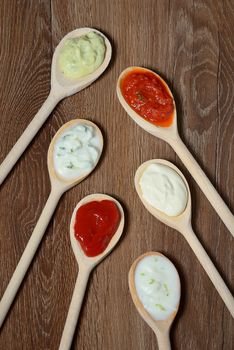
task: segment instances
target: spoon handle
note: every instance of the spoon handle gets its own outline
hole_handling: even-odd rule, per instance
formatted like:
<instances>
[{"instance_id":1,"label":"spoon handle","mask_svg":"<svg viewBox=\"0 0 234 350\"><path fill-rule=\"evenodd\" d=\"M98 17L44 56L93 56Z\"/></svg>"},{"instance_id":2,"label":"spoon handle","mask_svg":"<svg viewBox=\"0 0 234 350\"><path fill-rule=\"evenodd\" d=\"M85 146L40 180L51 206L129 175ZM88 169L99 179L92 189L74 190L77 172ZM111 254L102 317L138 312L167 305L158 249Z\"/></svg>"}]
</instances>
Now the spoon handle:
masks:
<instances>
[{"instance_id":1,"label":"spoon handle","mask_svg":"<svg viewBox=\"0 0 234 350\"><path fill-rule=\"evenodd\" d=\"M8 154L0 166L0 186L13 167L27 147L42 126L61 98L53 94L52 89L49 95L40 109L25 130Z\"/></svg>"},{"instance_id":2,"label":"spoon handle","mask_svg":"<svg viewBox=\"0 0 234 350\"><path fill-rule=\"evenodd\" d=\"M3 296L0 302L0 327L1 327L13 301L28 269L33 258L40 243L48 224L53 213L62 194L61 191L56 190L52 190L44 208L35 228L22 255L18 264L7 287Z\"/></svg>"},{"instance_id":3,"label":"spoon handle","mask_svg":"<svg viewBox=\"0 0 234 350\"><path fill-rule=\"evenodd\" d=\"M88 269L83 267L79 269L79 273L76 282L74 290L68 312L62 336L60 343L59 350L66 350L70 349L73 337L76 327L84 296L87 284L89 277L91 271Z\"/></svg>"},{"instance_id":4,"label":"spoon handle","mask_svg":"<svg viewBox=\"0 0 234 350\"><path fill-rule=\"evenodd\" d=\"M198 239L195 234L190 224L188 227L181 231L203 267L211 281L226 305L232 316L234 319L234 299L231 293L223 280L221 276L208 255Z\"/></svg>"},{"instance_id":5,"label":"spoon handle","mask_svg":"<svg viewBox=\"0 0 234 350\"><path fill-rule=\"evenodd\" d=\"M170 341L169 330L162 332L157 329L154 330L154 331L157 338L158 344L158 346L159 350L171 350L171 345Z\"/></svg>"},{"instance_id":6,"label":"spoon handle","mask_svg":"<svg viewBox=\"0 0 234 350\"><path fill-rule=\"evenodd\" d=\"M230 210L216 190L208 178L187 148L179 136L175 140L170 142L170 144L182 161L207 198L225 225L234 237L234 217Z\"/></svg>"}]
</instances>

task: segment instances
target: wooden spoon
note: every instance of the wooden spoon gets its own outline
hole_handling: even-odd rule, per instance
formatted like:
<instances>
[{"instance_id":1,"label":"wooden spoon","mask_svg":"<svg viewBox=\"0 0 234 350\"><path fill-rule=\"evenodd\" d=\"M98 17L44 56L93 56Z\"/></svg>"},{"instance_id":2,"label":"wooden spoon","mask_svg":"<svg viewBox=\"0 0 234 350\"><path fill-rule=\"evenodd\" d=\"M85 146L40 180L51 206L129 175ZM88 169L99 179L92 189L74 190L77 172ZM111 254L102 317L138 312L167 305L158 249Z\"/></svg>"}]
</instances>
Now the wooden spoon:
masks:
<instances>
[{"instance_id":1,"label":"wooden spoon","mask_svg":"<svg viewBox=\"0 0 234 350\"><path fill-rule=\"evenodd\" d=\"M92 28L79 28L67 34L60 42L56 48L53 56L51 70L51 90L46 100L42 106L16 143L6 157L0 166L0 186L22 154L46 120L59 101L84 89L94 82L104 71L110 62L112 51L111 45L108 39L100 32ZM106 50L104 61L99 68L92 73L79 79L68 79L63 76L58 67L58 59L61 48L63 47L66 40L72 38L76 38L85 35L91 31L93 31L102 36L105 42Z\"/></svg>"},{"instance_id":2,"label":"wooden spoon","mask_svg":"<svg viewBox=\"0 0 234 350\"><path fill-rule=\"evenodd\" d=\"M213 284L226 305L233 318L234 316L234 299L219 273L193 231L191 224L191 196L189 187L187 182L185 178L178 168L174 165L166 160L158 159L153 159L155 160L150 160L142 164L137 170L135 176L135 187L138 194L143 204L150 213L159 220L169 226L175 229L181 233L185 238L194 252ZM158 210L146 202L142 195L141 186L140 188L139 182L142 175L145 170L150 164L163 164L175 170L185 183L187 189L188 197L187 207L181 215L173 217L169 216Z\"/></svg>"},{"instance_id":3,"label":"wooden spoon","mask_svg":"<svg viewBox=\"0 0 234 350\"><path fill-rule=\"evenodd\" d=\"M151 70L139 67L129 67L120 74L117 84L117 93L120 103L131 118L142 128L149 133L169 143L185 165L219 216L234 237L234 217L229 209L208 178L180 138L177 127L177 116L176 107L174 101L174 111L173 122L170 127L159 127L147 121L135 112L126 101L122 94L121 87L121 82L130 71L137 69L155 74L156 77L160 79L173 99L174 100L172 93L164 80L157 74Z\"/></svg>"},{"instance_id":4,"label":"wooden spoon","mask_svg":"<svg viewBox=\"0 0 234 350\"><path fill-rule=\"evenodd\" d=\"M154 332L156 336L158 341L158 345L160 350L171 350L170 339L169 334L171 326L176 315L178 310L180 298L180 281L178 273L177 277L176 285L173 287L178 290L179 297L177 306L175 311L170 314L166 320L157 320L152 317L144 307L138 295L135 284L135 271L138 264L141 260L147 256L151 256L153 255L157 256L161 256L168 260L174 267L170 260L163 255L157 252L147 252L136 259L132 265L129 272L129 287L132 298L135 305L137 309L141 316Z\"/></svg>"},{"instance_id":5,"label":"wooden spoon","mask_svg":"<svg viewBox=\"0 0 234 350\"><path fill-rule=\"evenodd\" d=\"M64 124L58 131L52 140L49 147L47 161L51 184L51 192L39 219L17 266L0 302L0 328L10 307L33 258L40 243L51 218L59 201L59 200L63 193L79 183L88 176L97 164L102 152L103 146L103 138L100 130L95 124L87 120L77 119ZM97 161L93 168L85 173L81 176L71 179L64 178L58 175L54 167L53 155L55 142L66 129L72 126L80 123L92 126L95 130L96 134L99 139L100 149Z\"/></svg>"},{"instance_id":6,"label":"wooden spoon","mask_svg":"<svg viewBox=\"0 0 234 350\"><path fill-rule=\"evenodd\" d=\"M87 196L80 201L77 205L73 212L71 220L70 229L70 236L72 248L79 266L79 272L75 286L67 317L60 344L59 349L62 350L66 350L70 348L75 330L82 304L89 276L94 267L102 261L111 251L115 246L120 238L122 234L124 225L124 212L119 202L113 198L107 195L101 194L93 194ZM85 255L78 241L76 240L74 232L74 228L76 213L79 207L89 202L94 201L101 201L103 200L109 200L114 201L118 208L121 216L119 226L111 240L109 244L103 253L97 256L93 257L89 257Z\"/></svg>"}]
</instances>

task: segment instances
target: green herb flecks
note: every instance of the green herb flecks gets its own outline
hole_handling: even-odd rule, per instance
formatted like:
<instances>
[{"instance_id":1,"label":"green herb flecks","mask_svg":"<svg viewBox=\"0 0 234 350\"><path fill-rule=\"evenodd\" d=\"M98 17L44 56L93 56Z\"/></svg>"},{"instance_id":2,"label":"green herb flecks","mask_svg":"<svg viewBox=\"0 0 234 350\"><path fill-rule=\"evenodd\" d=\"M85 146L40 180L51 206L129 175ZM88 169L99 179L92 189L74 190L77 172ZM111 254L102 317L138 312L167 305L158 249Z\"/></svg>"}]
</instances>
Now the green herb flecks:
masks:
<instances>
[{"instance_id":1,"label":"green herb flecks","mask_svg":"<svg viewBox=\"0 0 234 350\"><path fill-rule=\"evenodd\" d=\"M66 167L66 168L70 169L74 168L74 166L71 161Z\"/></svg>"},{"instance_id":2,"label":"green herb flecks","mask_svg":"<svg viewBox=\"0 0 234 350\"><path fill-rule=\"evenodd\" d=\"M142 276L145 276L145 273L143 272L139 274Z\"/></svg>"},{"instance_id":3,"label":"green herb flecks","mask_svg":"<svg viewBox=\"0 0 234 350\"><path fill-rule=\"evenodd\" d=\"M69 137L73 135L71 134L67 134L63 136L64 141L65 140L69 138L71 138Z\"/></svg>"},{"instance_id":4,"label":"green herb flecks","mask_svg":"<svg viewBox=\"0 0 234 350\"><path fill-rule=\"evenodd\" d=\"M149 282L150 285L155 283L155 279L151 278Z\"/></svg>"},{"instance_id":5,"label":"green herb flecks","mask_svg":"<svg viewBox=\"0 0 234 350\"><path fill-rule=\"evenodd\" d=\"M166 283L163 284L163 286L167 297L168 295L169 297L169 291L168 287Z\"/></svg>"},{"instance_id":6,"label":"green herb flecks","mask_svg":"<svg viewBox=\"0 0 234 350\"><path fill-rule=\"evenodd\" d=\"M166 309L160 304L155 304L156 308L157 307L162 311L166 311Z\"/></svg>"},{"instance_id":7,"label":"green herb flecks","mask_svg":"<svg viewBox=\"0 0 234 350\"><path fill-rule=\"evenodd\" d=\"M139 100L143 102L145 101L145 97L143 95L139 90L137 93L136 91L136 95Z\"/></svg>"}]
</instances>

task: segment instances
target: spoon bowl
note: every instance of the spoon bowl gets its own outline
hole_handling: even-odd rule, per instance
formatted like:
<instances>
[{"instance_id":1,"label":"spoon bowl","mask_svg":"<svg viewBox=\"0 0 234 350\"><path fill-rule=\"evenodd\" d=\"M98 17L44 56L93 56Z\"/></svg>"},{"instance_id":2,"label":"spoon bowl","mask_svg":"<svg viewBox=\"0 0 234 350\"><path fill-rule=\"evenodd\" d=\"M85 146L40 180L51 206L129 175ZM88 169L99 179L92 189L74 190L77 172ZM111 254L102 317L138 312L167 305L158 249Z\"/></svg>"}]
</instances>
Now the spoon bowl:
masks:
<instances>
[{"instance_id":1,"label":"spoon bowl","mask_svg":"<svg viewBox=\"0 0 234 350\"><path fill-rule=\"evenodd\" d=\"M234 299L231 293L211 260L203 247L193 231L191 223L191 196L189 187L187 182L185 178L178 168L174 165L166 160L159 159L156 159L145 162L137 169L135 176L135 187L139 197L146 209L156 218L165 224L177 230L183 235L194 252L199 261L203 267L214 286L226 305L232 316L234 317ZM150 164L162 164L171 168L181 177L187 189L187 205L184 211L180 215L176 216L169 216L152 206L144 199L141 188L139 183L142 175L144 171Z\"/></svg>"},{"instance_id":2,"label":"spoon bowl","mask_svg":"<svg viewBox=\"0 0 234 350\"><path fill-rule=\"evenodd\" d=\"M117 95L121 104L129 116L143 129L154 136L168 142L180 158L209 201L233 236L234 236L234 217L229 209L208 178L180 138L177 128L177 118L176 107L172 92L171 91L165 81L156 73L148 69L140 67L129 67L122 72L119 77L117 83ZM160 127L146 120L133 110L124 97L122 93L121 86L122 82L126 75L133 71L149 72L155 75L162 83L166 87L167 91L173 100L174 108L173 121L170 127Z\"/></svg>"},{"instance_id":3,"label":"spoon bowl","mask_svg":"<svg viewBox=\"0 0 234 350\"><path fill-rule=\"evenodd\" d=\"M161 256L164 258L175 268L171 261L162 254L155 252L147 252L136 259L132 265L129 271L129 279L128 277L129 284L129 288L131 296L136 308L145 322L149 325L156 335L158 339L159 349L170 349L170 345L169 332L174 319L177 313L179 307L180 295L181 286L180 285L180 279L178 273L177 274L175 289L177 290L179 296L177 305L175 310L164 320L157 320L153 318L145 308L142 303L138 295L135 283L135 271L138 264L141 260L148 256Z\"/></svg>"},{"instance_id":4,"label":"spoon bowl","mask_svg":"<svg viewBox=\"0 0 234 350\"><path fill-rule=\"evenodd\" d=\"M63 94L63 97L69 96L84 89L94 82L105 70L109 64L111 58L112 52L112 48L110 42L106 36L98 30L91 28L79 28L72 31L67 34L63 38L59 43L55 50L52 61L51 76L51 86L55 93ZM101 36L104 40L106 50L104 59L101 65L92 73L83 77L75 79L70 79L65 77L60 70L58 64L59 54L65 43L68 39L77 38L86 35L91 32L94 32Z\"/></svg>"},{"instance_id":5,"label":"spoon bowl","mask_svg":"<svg viewBox=\"0 0 234 350\"><path fill-rule=\"evenodd\" d=\"M133 66L125 69L120 75L117 82L117 95L120 103L130 117L143 129L154 136L164 140L168 141L169 138L174 138L177 134L177 118L176 107L175 103L174 98L170 89L166 83L159 75L152 71L148 69L140 67ZM162 83L173 100L174 108L172 122L171 126L167 127L159 127L149 122L142 117L136 112L132 109L125 99L122 93L121 86L123 79L131 72L137 70L144 72L149 72L154 74Z\"/></svg>"},{"instance_id":6,"label":"spoon bowl","mask_svg":"<svg viewBox=\"0 0 234 350\"><path fill-rule=\"evenodd\" d=\"M64 98L74 94L84 89L94 82L104 71L107 67L110 61L112 53L111 44L105 35L97 30L92 28L79 28L67 34L60 42L56 48L52 59L51 74L51 90L45 102L32 120L6 157L0 166L0 185L5 179L15 164L27 147L44 123L57 104ZM69 79L63 76L62 72L60 72L58 65L58 60L60 51L67 39L78 37L87 34L92 31L93 31L100 35L104 39L106 50L104 60L100 66L92 73L81 78L77 79Z\"/></svg>"},{"instance_id":7,"label":"spoon bowl","mask_svg":"<svg viewBox=\"0 0 234 350\"><path fill-rule=\"evenodd\" d=\"M79 265L89 266L92 268L96 266L99 263L108 255L118 242L123 232L124 224L124 212L122 207L119 202L109 195L96 193L98 194L92 194L85 197L78 203L73 212L70 225L70 236L71 244L74 254ZM118 208L120 215L120 222L118 227L116 231L104 252L94 257L90 257L86 256L81 247L78 241L75 237L74 227L76 214L77 210L82 206L92 201L101 201L104 200L110 200L114 202Z\"/></svg>"},{"instance_id":8,"label":"spoon bowl","mask_svg":"<svg viewBox=\"0 0 234 350\"><path fill-rule=\"evenodd\" d=\"M93 171L99 160L103 149L103 139L100 129L93 123L83 119L75 119L63 125L53 138L49 147L47 161L51 184L51 191L47 201L39 219L35 227L24 251L16 268L0 302L0 328L2 324L21 284L40 243L43 237L50 220L63 193L79 183L89 175ZM53 160L54 146L57 140L66 129L74 125L81 124L79 123L91 125L94 129L99 141L99 151L97 159L93 167L79 176L69 179L61 177L56 171Z\"/></svg>"},{"instance_id":9,"label":"spoon bowl","mask_svg":"<svg viewBox=\"0 0 234 350\"><path fill-rule=\"evenodd\" d=\"M77 205L74 210L72 216L70 226L70 238L73 251L79 266L79 272L73 294L69 309L60 343L59 350L67 350L70 348L75 330L82 304L86 288L90 274L93 268L103 260L111 251L115 247L119 240L123 232L124 224L124 212L122 207L119 202L112 197L104 194L91 194L82 199ZM96 256L92 257L86 256L81 247L78 241L75 237L75 233L74 228L77 210L83 205L93 201L101 201L103 200L110 200L114 202L118 208L120 215L120 221L118 227L108 245L104 251L100 254Z\"/></svg>"},{"instance_id":10,"label":"spoon bowl","mask_svg":"<svg viewBox=\"0 0 234 350\"><path fill-rule=\"evenodd\" d=\"M64 124L57 132L53 138L50 144L48 151L47 162L50 179L52 185L55 184L57 189L60 188L65 191L78 184L88 176L94 169L99 161L102 153L103 147L103 137L101 132L97 125L92 122L88 120L82 119L74 119ZM84 124L93 127L98 138L99 142L99 153L96 161L93 167L79 176L75 177L71 179L66 178L57 173L54 165L54 161L53 157L54 153L54 147L57 141L64 132L66 130L73 126L77 125L80 124Z\"/></svg>"},{"instance_id":11,"label":"spoon bowl","mask_svg":"<svg viewBox=\"0 0 234 350\"><path fill-rule=\"evenodd\" d=\"M144 162L138 169L135 174L135 186L137 193L146 209L155 217L162 222L167 225L179 231L186 227L191 220L191 195L189 187L187 182L184 176L180 170L176 166L170 162L162 159L155 159ZM139 182L143 174L147 167L152 164L162 164L171 168L181 177L186 187L187 191L187 204L185 210L178 216L169 216L162 212L158 210L147 202L143 197L141 188Z\"/></svg>"}]
</instances>

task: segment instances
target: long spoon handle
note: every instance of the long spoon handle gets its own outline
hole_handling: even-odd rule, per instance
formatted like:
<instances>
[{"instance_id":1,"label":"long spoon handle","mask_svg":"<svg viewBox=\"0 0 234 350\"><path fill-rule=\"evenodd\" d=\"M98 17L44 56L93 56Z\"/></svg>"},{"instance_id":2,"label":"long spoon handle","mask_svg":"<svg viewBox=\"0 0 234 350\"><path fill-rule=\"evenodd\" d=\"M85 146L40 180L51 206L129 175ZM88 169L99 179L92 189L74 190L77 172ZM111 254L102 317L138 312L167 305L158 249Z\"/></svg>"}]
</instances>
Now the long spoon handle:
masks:
<instances>
[{"instance_id":1,"label":"long spoon handle","mask_svg":"<svg viewBox=\"0 0 234 350\"><path fill-rule=\"evenodd\" d=\"M223 300L231 314L234 319L234 299L231 293L213 263L203 247L193 231L193 230L190 224L184 231L185 232L181 231L200 262L214 286Z\"/></svg>"},{"instance_id":2,"label":"long spoon handle","mask_svg":"<svg viewBox=\"0 0 234 350\"><path fill-rule=\"evenodd\" d=\"M171 350L171 346L169 332L168 330L164 332L162 332L157 329L158 330L154 330L156 337L157 337L158 345L159 350Z\"/></svg>"},{"instance_id":3,"label":"long spoon handle","mask_svg":"<svg viewBox=\"0 0 234 350\"><path fill-rule=\"evenodd\" d=\"M1 327L6 316L21 284L33 258L39 245L41 241L48 224L60 198L62 193L52 188L52 190L44 208L35 228L22 255L2 298L0 302L0 327Z\"/></svg>"},{"instance_id":4,"label":"long spoon handle","mask_svg":"<svg viewBox=\"0 0 234 350\"><path fill-rule=\"evenodd\" d=\"M170 142L170 144L185 165L211 204L225 225L234 237L234 217L230 210L216 190L208 178L194 158L185 145L178 136L175 141Z\"/></svg>"},{"instance_id":5,"label":"long spoon handle","mask_svg":"<svg viewBox=\"0 0 234 350\"><path fill-rule=\"evenodd\" d=\"M62 336L60 343L59 350L66 350L70 349L73 337L76 327L84 296L86 288L90 273L90 270L85 268L80 268L79 272L75 286L72 298L68 312Z\"/></svg>"},{"instance_id":6,"label":"long spoon handle","mask_svg":"<svg viewBox=\"0 0 234 350\"><path fill-rule=\"evenodd\" d=\"M45 102L32 120L18 140L8 154L0 166L0 186L27 147L42 126L46 120L57 104L61 99L61 97L55 96L52 91L51 91Z\"/></svg>"}]
</instances>

